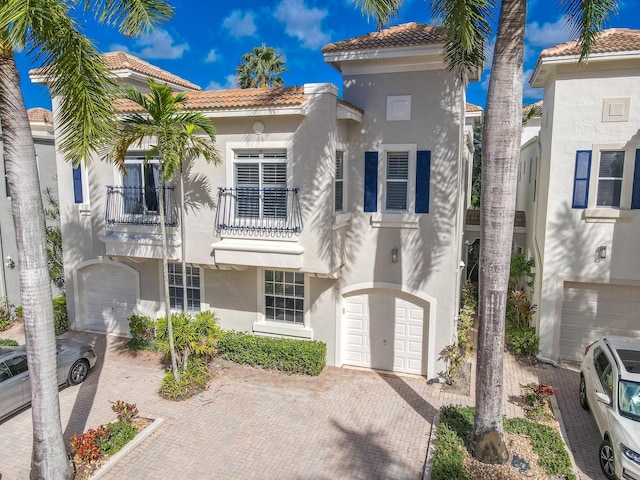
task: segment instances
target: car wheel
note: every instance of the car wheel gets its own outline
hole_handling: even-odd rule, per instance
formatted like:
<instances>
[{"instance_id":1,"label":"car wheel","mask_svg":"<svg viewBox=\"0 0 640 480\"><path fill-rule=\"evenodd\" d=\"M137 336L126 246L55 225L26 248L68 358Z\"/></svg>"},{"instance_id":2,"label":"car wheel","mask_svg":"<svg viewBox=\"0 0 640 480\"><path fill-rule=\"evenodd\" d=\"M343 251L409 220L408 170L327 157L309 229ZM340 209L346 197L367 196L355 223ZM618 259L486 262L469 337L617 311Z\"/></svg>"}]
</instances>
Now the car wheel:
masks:
<instances>
[{"instance_id":1,"label":"car wheel","mask_svg":"<svg viewBox=\"0 0 640 480\"><path fill-rule=\"evenodd\" d=\"M89 370L89 363L84 359L78 359L72 366L69 372L68 377L68 383L71 385L76 385L83 382L86 378L88 374Z\"/></svg>"},{"instance_id":2,"label":"car wheel","mask_svg":"<svg viewBox=\"0 0 640 480\"><path fill-rule=\"evenodd\" d=\"M599 449L599 460L601 468L606 478L610 480L617 480L615 473L614 451L610 441L607 437L602 442Z\"/></svg>"},{"instance_id":3,"label":"car wheel","mask_svg":"<svg viewBox=\"0 0 640 480\"><path fill-rule=\"evenodd\" d=\"M586 386L584 376L580 375L579 394L579 399L581 407L586 410L589 410L589 407L586 392Z\"/></svg>"}]
</instances>

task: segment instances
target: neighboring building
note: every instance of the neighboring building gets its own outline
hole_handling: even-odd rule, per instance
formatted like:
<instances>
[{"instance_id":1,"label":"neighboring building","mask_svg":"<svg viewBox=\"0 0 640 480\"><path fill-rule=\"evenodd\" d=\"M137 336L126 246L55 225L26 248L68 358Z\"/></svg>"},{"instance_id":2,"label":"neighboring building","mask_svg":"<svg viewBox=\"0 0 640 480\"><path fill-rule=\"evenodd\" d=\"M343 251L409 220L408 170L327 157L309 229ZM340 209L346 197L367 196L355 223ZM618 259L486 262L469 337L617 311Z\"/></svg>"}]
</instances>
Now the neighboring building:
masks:
<instances>
[{"instance_id":1,"label":"neighboring building","mask_svg":"<svg viewBox=\"0 0 640 480\"><path fill-rule=\"evenodd\" d=\"M18 260L15 232L12 213L11 196L6 178L4 160L1 166L1 174L4 179L0 192L0 297L7 296L12 304L17 306L21 304L20 295L20 266ZM56 158L54 141L53 116L51 111L43 108L35 108L27 110L34 142L41 190L43 191L48 187L52 192L57 198ZM54 294L60 293L54 288ZM49 207L45 203L45 208Z\"/></svg>"},{"instance_id":2,"label":"neighboring building","mask_svg":"<svg viewBox=\"0 0 640 480\"><path fill-rule=\"evenodd\" d=\"M576 42L570 42L542 51L530 82L532 87L544 87L543 111L539 123L539 134L523 136L519 180L518 209L525 210L528 225L526 255L535 260L536 274L533 303L538 304L537 325L540 338L540 357L552 360L580 361L587 345L603 334L640 335L640 257L637 252L640 233L640 214L635 212L640 206L640 30L612 29L600 33L587 63L579 64L580 47Z\"/></svg>"},{"instance_id":3,"label":"neighboring building","mask_svg":"<svg viewBox=\"0 0 640 480\"><path fill-rule=\"evenodd\" d=\"M149 76L187 92L186 109L200 111L214 120L223 164L217 168L197 159L189 164L184 196L175 182L169 182L168 207L171 307L180 307L182 300L180 249L185 242L190 309L215 311L223 327L269 335L321 340L328 345L328 364L351 365L433 376L446 366L437 359L442 348L453 341L459 301L464 218L468 203L473 148L472 123L466 122L465 86L447 69L443 58L444 36L441 28L412 23L324 46L324 59L343 74L343 99L338 98L338 87L325 83L283 88L207 91L125 53L106 54L107 65L122 80L144 89ZM160 316L164 305L157 206L157 164L142 162L144 151L132 151L127 161L125 178L111 165L95 159L90 166L74 170L62 157L58 162L69 314L74 329L128 334L127 317L133 313ZM176 204L185 196L186 218L178 219ZM180 238L180 220L185 224L186 238ZM35 70L31 79L42 81ZM123 103L123 112L134 107Z\"/></svg>"}]
</instances>

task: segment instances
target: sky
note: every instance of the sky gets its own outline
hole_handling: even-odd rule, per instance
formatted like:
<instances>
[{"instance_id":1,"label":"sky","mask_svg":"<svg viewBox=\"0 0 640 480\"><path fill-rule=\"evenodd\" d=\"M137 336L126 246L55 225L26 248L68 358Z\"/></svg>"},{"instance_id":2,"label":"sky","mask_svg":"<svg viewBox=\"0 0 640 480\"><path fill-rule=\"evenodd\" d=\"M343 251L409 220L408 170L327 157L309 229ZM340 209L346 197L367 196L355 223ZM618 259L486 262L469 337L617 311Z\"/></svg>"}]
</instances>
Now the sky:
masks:
<instances>
[{"instance_id":1,"label":"sky","mask_svg":"<svg viewBox=\"0 0 640 480\"><path fill-rule=\"evenodd\" d=\"M342 80L339 73L323 61L321 49L324 45L375 31L375 19L364 16L352 0L236 0L232 2L216 2L209 0L172 0L175 16L153 34L141 38L129 39L115 31L82 17L77 17L85 34L95 42L99 52L126 51L207 89L235 88L235 70L243 54L264 43L275 48L285 61L288 71L283 74L285 86L302 85L306 83L331 82L340 87ZM541 99L543 90L530 88L528 82L541 50L571 40L571 33L565 23L557 0L528 0L524 72L525 84L523 92L525 104ZM43 86L31 84L28 75L29 69L40 66L22 52L16 56L21 79L21 86L27 108L39 107L52 108L48 91ZM399 13L389 24L394 25L410 22L433 23L429 8L430 0L404 0ZM619 0L619 13L608 22L607 27L640 29L640 3L636 0ZM486 67L480 81L469 84L467 101L484 107L489 79L490 66Z\"/></svg>"}]
</instances>

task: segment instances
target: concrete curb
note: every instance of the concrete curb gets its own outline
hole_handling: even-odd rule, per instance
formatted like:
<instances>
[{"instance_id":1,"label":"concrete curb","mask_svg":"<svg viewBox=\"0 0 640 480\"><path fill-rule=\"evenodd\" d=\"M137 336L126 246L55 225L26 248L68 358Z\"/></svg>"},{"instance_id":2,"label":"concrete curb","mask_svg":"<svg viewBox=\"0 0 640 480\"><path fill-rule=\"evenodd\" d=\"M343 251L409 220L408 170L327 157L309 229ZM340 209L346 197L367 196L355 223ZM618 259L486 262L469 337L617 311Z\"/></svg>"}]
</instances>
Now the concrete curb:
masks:
<instances>
[{"instance_id":1,"label":"concrete curb","mask_svg":"<svg viewBox=\"0 0 640 480\"><path fill-rule=\"evenodd\" d=\"M120 461L160 427L165 420L161 418L157 418L151 424L138 434L118 452L114 455L99 469L89 478L92 480L97 480L101 478Z\"/></svg>"},{"instance_id":2,"label":"concrete curb","mask_svg":"<svg viewBox=\"0 0 640 480\"><path fill-rule=\"evenodd\" d=\"M438 409L435 414L434 419L432 423L430 436L426 458L423 476L423 480L429 480L430 478L433 462L435 450L436 430L439 424L440 410Z\"/></svg>"},{"instance_id":3,"label":"concrete curb","mask_svg":"<svg viewBox=\"0 0 640 480\"><path fill-rule=\"evenodd\" d=\"M555 396L550 396L550 403L555 417L559 425L560 430L562 439L569 456L573 471L576 476L576 478L580 478L579 471L575 462L575 460L571 450L568 444L568 436L565 428L560 409Z\"/></svg>"}]
</instances>

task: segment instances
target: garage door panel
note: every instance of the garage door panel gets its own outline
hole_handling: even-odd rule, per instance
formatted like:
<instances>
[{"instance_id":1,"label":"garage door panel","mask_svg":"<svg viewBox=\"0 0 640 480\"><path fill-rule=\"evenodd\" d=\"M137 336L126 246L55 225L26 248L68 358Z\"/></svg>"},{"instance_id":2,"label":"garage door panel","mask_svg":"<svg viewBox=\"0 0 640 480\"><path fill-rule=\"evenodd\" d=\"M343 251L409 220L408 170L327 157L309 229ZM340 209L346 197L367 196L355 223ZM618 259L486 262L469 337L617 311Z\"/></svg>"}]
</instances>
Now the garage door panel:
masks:
<instances>
[{"instance_id":1,"label":"garage door panel","mask_svg":"<svg viewBox=\"0 0 640 480\"><path fill-rule=\"evenodd\" d=\"M585 347L603 335L620 335L640 337L640 287L608 284L594 284L567 282L564 286L559 347L559 356L561 360L578 361L582 360Z\"/></svg>"},{"instance_id":2,"label":"garage door panel","mask_svg":"<svg viewBox=\"0 0 640 480\"><path fill-rule=\"evenodd\" d=\"M112 265L96 264L85 267L78 272L79 284L79 297L84 318L78 319L85 329L109 333L129 334L128 317L134 313L137 302L137 278L133 273L123 268Z\"/></svg>"},{"instance_id":3,"label":"garage door panel","mask_svg":"<svg viewBox=\"0 0 640 480\"><path fill-rule=\"evenodd\" d=\"M344 298L343 338L344 364L401 372L422 374L423 334L424 309L404 299L385 292L373 291L369 293Z\"/></svg>"}]
</instances>

